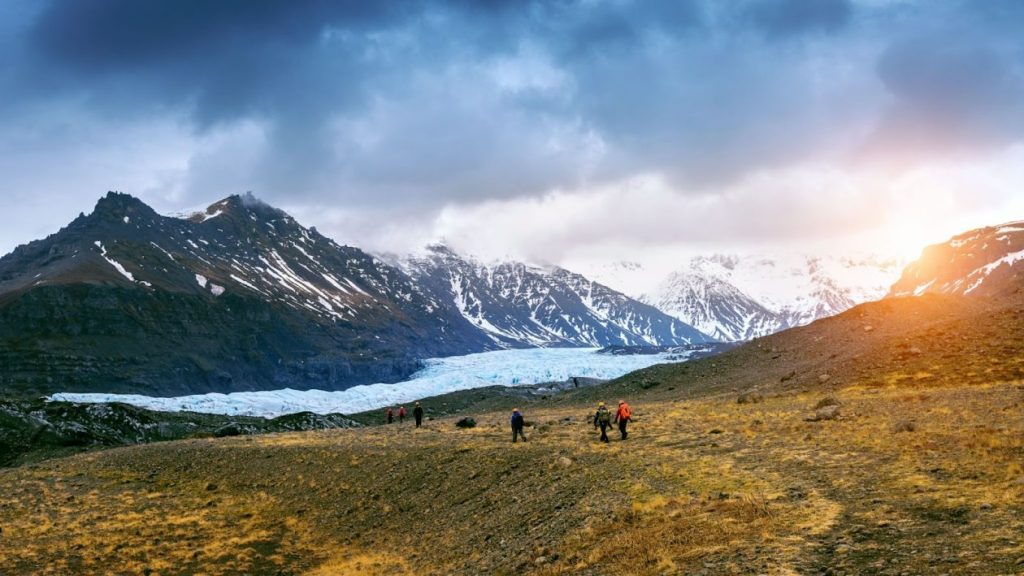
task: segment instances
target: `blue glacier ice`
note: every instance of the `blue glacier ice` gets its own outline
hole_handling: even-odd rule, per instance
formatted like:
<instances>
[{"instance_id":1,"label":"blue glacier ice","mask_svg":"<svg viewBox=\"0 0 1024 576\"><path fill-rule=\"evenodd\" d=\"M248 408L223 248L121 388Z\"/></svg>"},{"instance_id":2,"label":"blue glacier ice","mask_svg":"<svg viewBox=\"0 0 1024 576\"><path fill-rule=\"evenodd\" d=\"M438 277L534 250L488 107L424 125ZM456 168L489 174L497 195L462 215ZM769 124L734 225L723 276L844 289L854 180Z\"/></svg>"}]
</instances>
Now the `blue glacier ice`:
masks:
<instances>
[{"instance_id":1,"label":"blue glacier ice","mask_svg":"<svg viewBox=\"0 0 1024 576\"><path fill-rule=\"evenodd\" d=\"M332 413L354 413L412 401L418 399L451 392L495 385L514 386L563 381L575 376L610 379L654 364L685 361L686 353L633 354L623 355L599 354L596 348L537 348L517 350L506 350L427 360L424 368L412 375L410 379L399 383L361 385L341 391L306 390L302 391L288 389L255 392L215 393L166 398L134 395L91 393L62 393L51 395L50 400L84 403L119 402L159 411L188 411L217 414L275 417L285 414L307 411L321 414Z\"/></svg>"}]
</instances>

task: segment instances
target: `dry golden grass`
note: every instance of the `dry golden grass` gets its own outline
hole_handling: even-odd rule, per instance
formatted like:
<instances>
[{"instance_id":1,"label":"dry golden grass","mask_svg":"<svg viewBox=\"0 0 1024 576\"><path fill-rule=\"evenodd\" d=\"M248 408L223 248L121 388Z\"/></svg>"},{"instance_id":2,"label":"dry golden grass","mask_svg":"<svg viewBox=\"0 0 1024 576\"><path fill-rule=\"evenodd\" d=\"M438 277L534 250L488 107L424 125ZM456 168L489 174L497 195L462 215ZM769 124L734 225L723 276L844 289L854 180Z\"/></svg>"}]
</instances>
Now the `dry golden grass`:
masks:
<instances>
[{"instance_id":1,"label":"dry golden grass","mask_svg":"<svg viewBox=\"0 0 1024 576\"><path fill-rule=\"evenodd\" d=\"M528 444L510 444L503 414L480 415L477 429L457 430L451 421L435 421L422 431L398 427L183 442L112 450L0 472L0 565L11 574L119 573L128 574L446 574L450 573L537 574L806 574L831 570L851 573L933 573L1010 574L1024 571L1024 386L1018 381L963 387L895 374L885 386L852 386L829 392L842 404L838 421L805 422L824 393L797 392L765 397L761 403L737 404L735 394L691 401L636 402L634 427L628 442L599 443L584 408L532 408ZM903 422L914 422L912 431L896 431Z\"/></svg>"}]
</instances>

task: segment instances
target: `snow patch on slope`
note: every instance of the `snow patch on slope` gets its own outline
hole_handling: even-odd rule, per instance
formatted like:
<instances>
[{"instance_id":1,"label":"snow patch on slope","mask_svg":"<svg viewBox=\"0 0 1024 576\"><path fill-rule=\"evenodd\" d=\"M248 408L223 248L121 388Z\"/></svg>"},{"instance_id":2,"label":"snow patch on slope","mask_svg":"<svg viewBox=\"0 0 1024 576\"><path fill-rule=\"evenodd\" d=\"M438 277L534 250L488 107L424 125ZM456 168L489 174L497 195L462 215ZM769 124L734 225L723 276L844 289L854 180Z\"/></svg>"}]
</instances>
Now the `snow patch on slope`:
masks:
<instances>
[{"instance_id":1,"label":"snow patch on slope","mask_svg":"<svg viewBox=\"0 0 1024 576\"><path fill-rule=\"evenodd\" d=\"M133 275L133 274L128 271L118 262L107 256L107 252L101 241L95 241L94 244L100 249L102 257L116 269L119 273L132 282L137 282ZM147 285L149 283L143 283Z\"/></svg>"}]
</instances>

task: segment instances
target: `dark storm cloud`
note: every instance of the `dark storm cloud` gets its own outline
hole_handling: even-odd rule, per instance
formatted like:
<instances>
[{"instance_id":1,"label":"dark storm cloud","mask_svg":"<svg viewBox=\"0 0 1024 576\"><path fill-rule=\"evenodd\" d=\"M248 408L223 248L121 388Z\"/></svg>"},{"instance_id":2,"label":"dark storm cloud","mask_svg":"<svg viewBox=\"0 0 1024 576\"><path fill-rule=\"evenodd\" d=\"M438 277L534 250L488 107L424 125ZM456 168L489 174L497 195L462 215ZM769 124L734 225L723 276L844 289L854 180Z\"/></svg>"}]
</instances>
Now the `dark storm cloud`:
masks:
<instances>
[{"instance_id":1,"label":"dark storm cloud","mask_svg":"<svg viewBox=\"0 0 1024 576\"><path fill-rule=\"evenodd\" d=\"M878 127L869 144L875 148L871 152L885 154L892 158L912 158L933 157L937 154L989 148L1019 140L1024 132L1024 43L1017 38L1020 28L1006 29L1006 18L1019 25L1024 22L1024 5L1017 3L1015 7L994 2L975 12L967 12L959 18L937 22L891 42L878 58L877 73L893 100L881 116Z\"/></svg>"},{"instance_id":2,"label":"dark storm cloud","mask_svg":"<svg viewBox=\"0 0 1024 576\"><path fill-rule=\"evenodd\" d=\"M239 0L208 2L198 0L142 2L127 0L95 0L86 2L58 1L50 3L33 25L28 38L35 55L33 72L51 89L102 92L95 105L102 108L105 100L116 110L157 102L170 105L190 105L197 125L202 127L255 114L283 114L283 120L295 120L301 110L324 111L327 99L335 106L345 106L360 88L360 46L342 40L326 43L323 35L330 30L362 34L404 18L409 8L405 3L362 2ZM356 80L342 90L339 79Z\"/></svg>"},{"instance_id":3,"label":"dark storm cloud","mask_svg":"<svg viewBox=\"0 0 1024 576\"><path fill-rule=\"evenodd\" d=\"M758 27L767 35L773 37L786 37L817 32L834 32L849 23L853 14L853 4L848 0L755 0L745 7L743 14L752 23Z\"/></svg>"},{"instance_id":4,"label":"dark storm cloud","mask_svg":"<svg viewBox=\"0 0 1024 576\"><path fill-rule=\"evenodd\" d=\"M844 162L854 150L866 157L918 161L935 151L984 149L1021 141L1024 4L1012 1L857 2L850 0L565 0L535 1L123 0L51 0L47 2L13 2L0 9L0 48L13 57L0 64L0 121L13 118L43 151L47 123L71 126L78 141L89 142L89 131L183 121L194 139L214 142L150 179L152 193L190 204L235 191L226 186L255 190L270 201L378 206L399 202L429 208L490 198L535 196L549 190L595 186L640 174L660 174L681 192L710 193L755 172L817 162ZM116 166L122 151L109 147L107 165ZM32 169L42 174L50 159L41 157Z\"/></svg>"}]
</instances>

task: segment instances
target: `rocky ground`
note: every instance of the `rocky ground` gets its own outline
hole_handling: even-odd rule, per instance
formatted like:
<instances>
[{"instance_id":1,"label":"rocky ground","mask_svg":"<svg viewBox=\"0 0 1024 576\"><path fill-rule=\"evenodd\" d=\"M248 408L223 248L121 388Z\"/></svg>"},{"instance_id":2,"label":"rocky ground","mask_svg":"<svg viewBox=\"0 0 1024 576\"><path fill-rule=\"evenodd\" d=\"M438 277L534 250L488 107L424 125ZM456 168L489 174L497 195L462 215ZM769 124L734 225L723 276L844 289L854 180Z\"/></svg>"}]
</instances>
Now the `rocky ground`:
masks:
<instances>
[{"instance_id":1,"label":"rocky ground","mask_svg":"<svg viewBox=\"0 0 1024 576\"><path fill-rule=\"evenodd\" d=\"M79 455L0 471L0 565L13 574L123 573L151 574L1016 574L1024 572L1024 344L1019 305L959 304L957 300L925 299L873 304L803 329L762 339L723 355L681 366L652 368L608 383L544 397L481 399L415 430L410 423L354 429L170 442ZM632 402L636 419L629 440L600 444L589 418L597 398L612 402L622 395ZM526 411L528 443L512 444L506 421L512 402ZM455 421L468 414L477 421L475 428L457 429Z\"/></svg>"},{"instance_id":2,"label":"rocky ground","mask_svg":"<svg viewBox=\"0 0 1024 576\"><path fill-rule=\"evenodd\" d=\"M152 411L124 404L79 404L38 400L0 400L0 467L36 462L47 459L118 446L201 437L223 437L289 431L315 430L359 426L357 422L338 414L319 415L307 412L287 415L272 419L181 412L175 413Z\"/></svg>"}]
</instances>

